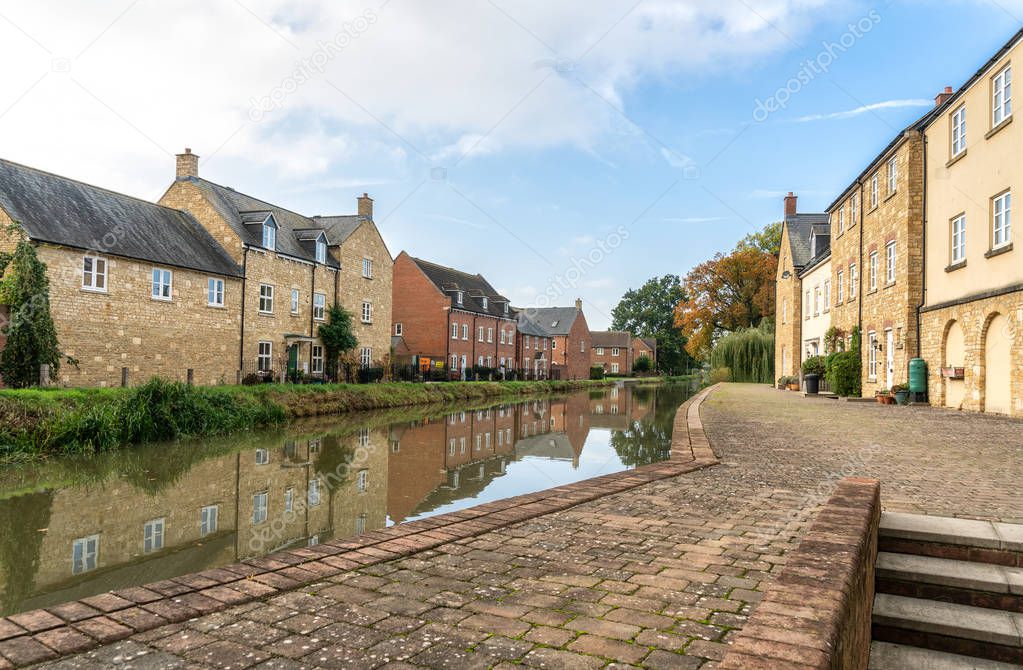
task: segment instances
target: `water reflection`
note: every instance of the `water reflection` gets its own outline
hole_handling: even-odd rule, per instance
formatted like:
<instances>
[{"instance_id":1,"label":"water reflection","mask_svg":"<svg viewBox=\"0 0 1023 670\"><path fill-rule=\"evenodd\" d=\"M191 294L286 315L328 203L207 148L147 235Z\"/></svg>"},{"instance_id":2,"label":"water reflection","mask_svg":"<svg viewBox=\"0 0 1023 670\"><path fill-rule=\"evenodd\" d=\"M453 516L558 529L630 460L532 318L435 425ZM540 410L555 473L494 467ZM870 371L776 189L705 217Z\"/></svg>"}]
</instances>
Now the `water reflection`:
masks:
<instances>
[{"instance_id":1,"label":"water reflection","mask_svg":"<svg viewBox=\"0 0 1023 670\"><path fill-rule=\"evenodd\" d=\"M215 441L162 445L86 459L69 459L31 468L11 468L0 475L0 613L7 614L52 605L114 589L166 579L295 546L355 535L382 527L587 478L668 457L672 418L689 389L676 386L655 388L626 386L550 399L463 408L409 417L410 409L304 422L279 431Z\"/></svg>"}]
</instances>

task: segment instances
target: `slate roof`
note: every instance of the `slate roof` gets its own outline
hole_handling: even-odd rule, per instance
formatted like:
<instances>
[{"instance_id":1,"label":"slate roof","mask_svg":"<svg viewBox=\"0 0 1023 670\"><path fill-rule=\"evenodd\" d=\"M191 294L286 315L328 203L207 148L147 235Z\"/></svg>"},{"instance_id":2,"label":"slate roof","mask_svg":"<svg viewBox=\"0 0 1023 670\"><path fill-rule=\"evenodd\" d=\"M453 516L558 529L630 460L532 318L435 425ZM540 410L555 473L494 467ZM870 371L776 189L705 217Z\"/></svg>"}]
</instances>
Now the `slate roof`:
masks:
<instances>
[{"instance_id":1,"label":"slate roof","mask_svg":"<svg viewBox=\"0 0 1023 670\"><path fill-rule=\"evenodd\" d=\"M830 230L829 216L825 213L799 213L785 218L785 225L789 231L789 242L794 268L799 269L807 265L812 260L813 255L810 243L810 235L816 227L825 226Z\"/></svg>"},{"instance_id":2,"label":"slate roof","mask_svg":"<svg viewBox=\"0 0 1023 670\"><path fill-rule=\"evenodd\" d=\"M656 351L657 343L655 338L637 338L642 342L652 351Z\"/></svg>"},{"instance_id":3,"label":"slate roof","mask_svg":"<svg viewBox=\"0 0 1023 670\"><path fill-rule=\"evenodd\" d=\"M0 159L0 206L21 226L32 240L225 276L242 277L242 270L212 236L188 213L26 166Z\"/></svg>"},{"instance_id":4,"label":"slate roof","mask_svg":"<svg viewBox=\"0 0 1023 670\"><path fill-rule=\"evenodd\" d=\"M567 336L579 312L574 306L570 307L527 308L520 311L520 324L523 317L540 329L545 336Z\"/></svg>"},{"instance_id":5,"label":"slate roof","mask_svg":"<svg viewBox=\"0 0 1023 670\"><path fill-rule=\"evenodd\" d=\"M591 347L612 347L627 348L631 345L632 337L631 333L624 331L591 331Z\"/></svg>"},{"instance_id":6,"label":"slate roof","mask_svg":"<svg viewBox=\"0 0 1023 670\"><path fill-rule=\"evenodd\" d=\"M344 240L335 240L320 220L324 218L308 217L198 177L183 177L196 184L206 196L214 208L248 246L262 247L262 224L271 214L278 227L276 238L276 252L311 262L315 262L315 237L309 238L309 231L323 231L327 234L328 251L326 265L339 269L340 263L328 248L339 244ZM344 217L324 217L330 219Z\"/></svg>"},{"instance_id":7,"label":"slate roof","mask_svg":"<svg viewBox=\"0 0 1023 670\"><path fill-rule=\"evenodd\" d=\"M509 301L503 296L480 274L474 275L415 257L409 257L435 286L449 297L453 308L501 318L515 318L515 313L512 309L505 313L504 307ZM457 303L458 290L462 292L463 300L462 304ZM483 306L483 297L487 298L487 307Z\"/></svg>"},{"instance_id":8,"label":"slate roof","mask_svg":"<svg viewBox=\"0 0 1023 670\"><path fill-rule=\"evenodd\" d=\"M311 218L325 230L331 245L339 245L344 243L366 219L358 215L324 216L317 215Z\"/></svg>"}]
</instances>

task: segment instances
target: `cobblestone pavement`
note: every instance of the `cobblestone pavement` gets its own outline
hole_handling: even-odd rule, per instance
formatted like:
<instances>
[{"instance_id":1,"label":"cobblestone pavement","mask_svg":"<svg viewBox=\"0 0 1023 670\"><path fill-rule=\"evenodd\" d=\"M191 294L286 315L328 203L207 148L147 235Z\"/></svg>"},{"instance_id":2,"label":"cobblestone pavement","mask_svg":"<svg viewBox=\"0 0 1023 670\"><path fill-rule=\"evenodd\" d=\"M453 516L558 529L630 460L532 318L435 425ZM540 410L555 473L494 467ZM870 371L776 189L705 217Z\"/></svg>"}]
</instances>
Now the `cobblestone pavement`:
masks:
<instances>
[{"instance_id":1,"label":"cobblestone pavement","mask_svg":"<svg viewBox=\"0 0 1023 670\"><path fill-rule=\"evenodd\" d=\"M703 424L722 465L654 483L388 563L349 572L280 596L146 632L88 653L49 664L48 668L378 668L696 668L711 670L816 511L842 476L854 474L880 478L887 509L1023 521L1023 498L1017 494L1023 463L1023 422L937 410L813 400L763 387L728 385L715 392L702 406Z\"/></svg>"}]
</instances>

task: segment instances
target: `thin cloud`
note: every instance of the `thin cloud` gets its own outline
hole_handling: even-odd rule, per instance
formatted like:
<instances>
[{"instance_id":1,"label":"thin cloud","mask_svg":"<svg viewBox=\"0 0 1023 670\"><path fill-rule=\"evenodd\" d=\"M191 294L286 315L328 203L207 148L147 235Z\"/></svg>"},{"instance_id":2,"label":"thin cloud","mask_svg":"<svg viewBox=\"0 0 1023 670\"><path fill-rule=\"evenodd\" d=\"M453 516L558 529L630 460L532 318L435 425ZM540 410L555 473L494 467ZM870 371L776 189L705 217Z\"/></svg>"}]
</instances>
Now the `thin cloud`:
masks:
<instances>
[{"instance_id":1,"label":"thin cloud","mask_svg":"<svg viewBox=\"0 0 1023 670\"><path fill-rule=\"evenodd\" d=\"M804 123L818 121L852 119L863 114L885 109L892 109L914 107L927 107L933 105L933 101L920 99L900 99L868 104L849 110L824 114L816 114L803 116L795 119L794 123Z\"/></svg>"}]
</instances>

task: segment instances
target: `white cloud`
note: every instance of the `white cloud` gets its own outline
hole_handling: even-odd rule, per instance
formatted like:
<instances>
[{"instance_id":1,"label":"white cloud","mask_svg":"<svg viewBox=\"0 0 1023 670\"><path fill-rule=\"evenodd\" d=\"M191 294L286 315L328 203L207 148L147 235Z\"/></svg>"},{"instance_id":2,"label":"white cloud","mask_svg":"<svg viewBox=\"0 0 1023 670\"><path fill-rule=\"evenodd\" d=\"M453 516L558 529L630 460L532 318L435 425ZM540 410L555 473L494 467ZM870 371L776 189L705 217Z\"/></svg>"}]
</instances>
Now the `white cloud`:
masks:
<instances>
[{"instance_id":1,"label":"white cloud","mask_svg":"<svg viewBox=\"0 0 1023 670\"><path fill-rule=\"evenodd\" d=\"M914 99L902 99L900 100L892 100L869 104L852 109L838 112L808 115L797 118L794 122L799 123L827 120L839 120L853 118L864 114L886 109L921 107L929 107L934 104L932 100Z\"/></svg>"}]
</instances>

